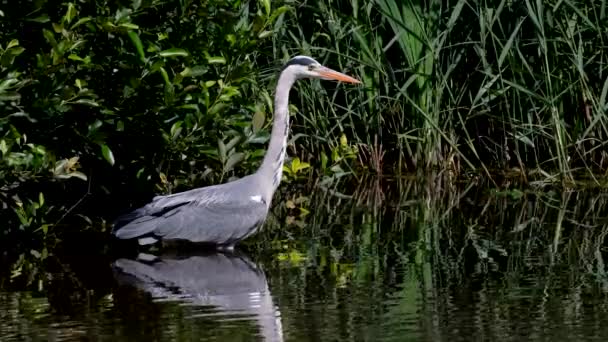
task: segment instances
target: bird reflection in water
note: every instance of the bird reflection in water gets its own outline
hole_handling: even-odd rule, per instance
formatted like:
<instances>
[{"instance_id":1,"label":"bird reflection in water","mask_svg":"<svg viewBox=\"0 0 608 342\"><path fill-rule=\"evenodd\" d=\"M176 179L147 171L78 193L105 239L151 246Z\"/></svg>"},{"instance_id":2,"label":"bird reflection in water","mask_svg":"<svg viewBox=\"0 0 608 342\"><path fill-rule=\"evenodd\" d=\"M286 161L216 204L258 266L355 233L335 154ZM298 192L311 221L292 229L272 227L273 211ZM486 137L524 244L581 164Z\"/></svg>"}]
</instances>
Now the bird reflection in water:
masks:
<instances>
[{"instance_id":1,"label":"bird reflection in water","mask_svg":"<svg viewBox=\"0 0 608 342\"><path fill-rule=\"evenodd\" d=\"M203 255L157 256L146 254L139 254L137 259L117 259L113 265L114 272L119 283L135 287L148 293L155 299L174 300L196 306L214 306L222 315L245 317L256 322L264 339L268 341L283 341L282 327L280 313L273 301L264 272L244 254L236 253L219 253Z\"/></svg>"}]
</instances>

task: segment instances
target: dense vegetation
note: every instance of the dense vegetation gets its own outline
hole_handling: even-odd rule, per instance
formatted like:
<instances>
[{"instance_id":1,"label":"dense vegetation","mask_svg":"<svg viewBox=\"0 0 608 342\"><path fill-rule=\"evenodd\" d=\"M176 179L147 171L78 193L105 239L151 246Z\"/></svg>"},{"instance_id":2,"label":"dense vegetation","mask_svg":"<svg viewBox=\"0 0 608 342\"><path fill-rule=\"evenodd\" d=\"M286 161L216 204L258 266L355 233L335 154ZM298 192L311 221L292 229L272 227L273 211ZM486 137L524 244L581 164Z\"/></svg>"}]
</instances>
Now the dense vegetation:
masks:
<instances>
[{"instance_id":1,"label":"dense vegetation","mask_svg":"<svg viewBox=\"0 0 608 342\"><path fill-rule=\"evenodd\" d=\"M294 118L289 153L295 162L286 166L288 179L323 177L324 185L346 174L380 173L393 174L436 168L458 174L513 170L527 180L536 179L568 185L583 173L599 183L608 163L606 106L608 90L605 47L607 24L604 1L355 1L168 1L154 0L77 2L43 0L13 2L0 13L0 197L3 206L1 234L25 241L61 232L68 221L88 226L92 217L110 217L157 194L222 182L254 171L263 155L272 117L272 89L280 64L295 54L309 54L328 66L361 78L366 86L357 88L318 82L302 82L292 98Z\"/></svg>"}]
</instances>

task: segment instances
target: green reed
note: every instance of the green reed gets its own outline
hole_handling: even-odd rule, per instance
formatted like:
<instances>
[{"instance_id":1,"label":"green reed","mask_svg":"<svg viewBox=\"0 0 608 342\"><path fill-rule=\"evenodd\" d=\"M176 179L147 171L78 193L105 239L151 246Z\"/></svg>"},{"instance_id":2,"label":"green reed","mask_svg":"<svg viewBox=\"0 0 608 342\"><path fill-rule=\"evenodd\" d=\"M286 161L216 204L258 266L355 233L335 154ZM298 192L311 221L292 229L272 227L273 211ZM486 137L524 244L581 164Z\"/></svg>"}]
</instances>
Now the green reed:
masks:
<instances>
[{"instance_id":1,"label":"green reed","mask_svg":"<svg viewBox=\"0 0 608 342\"><path fill-rule=\"evenodd\" d=\"M327 64L355 74L363 80L365 86L357 88L315 84L300 86L295 129L308 138L300 147L314 152L332 146L343 132L354 142L370 146L376 136L380 138L386 151L385 166L399 172L427 166L453 169L458 172L480 168L490 175L492 169L513 169L522 174L569 183L580 173L597 174L608 167L606 107L608 84L605 68L605 1L586 2L576 1L484 1L473 3L462 1L432 2L380 0L370 2L317 0L304 3L295 9L273 38L282 56L308 52Z\"/></svg>"}]
</instances>

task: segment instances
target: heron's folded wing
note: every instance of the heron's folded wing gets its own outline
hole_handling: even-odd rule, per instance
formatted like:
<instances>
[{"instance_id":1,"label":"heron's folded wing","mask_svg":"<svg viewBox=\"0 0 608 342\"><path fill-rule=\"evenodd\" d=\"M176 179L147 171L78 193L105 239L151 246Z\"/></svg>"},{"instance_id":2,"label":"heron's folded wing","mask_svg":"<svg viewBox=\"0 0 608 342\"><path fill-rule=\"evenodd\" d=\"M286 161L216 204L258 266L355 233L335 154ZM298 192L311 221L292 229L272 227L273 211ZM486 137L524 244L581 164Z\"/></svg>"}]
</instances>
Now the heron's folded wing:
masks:
<instances>
[{"instance_id":1,"label":"heron's folded wing","mask_svg":"<svg viewBox=\"0 0 608 342\"><path fill-rule=\"evenodd\" d=\"M152 202L142 207L132 211L117 218L114 223L112 232L119 238L124 239L129 239L139 237L150 233L154 231L164 215L168 213L174 212L180 208L188 205L196 200L196 197L187 193L183 193L178 196L174 195L164 196L158 196L154 198Z\"/></svg>"},{"instance_id":2,"label":"heron's folded wing","mask_svg":"<svg viewBox=\"0 0 608 342\"><path fill-rule=\"evenodd\" d=\"M117 218L114 222L112 231L119 239L130 239L151 233L156 227L158 223L158 219L167 213L178 209L191 203L193 199L187 198L183 198L180 200L174 200L170 202L166 201L162 204L156 199L152 202L140 208L134 210Z\"/></svg>"},{"instance_id":3,"label":"heron's folded wing","mask_svg":"<svg viewBox=\"0 0 608 342\"><path fill-rule=\"evenodd\" d=\"M245 237L265 220L267 213L267 205L261 201L247 200L228 200L199 203L193 202L177 207L165 212L160 218L157 227L153 232L154 235L167 239L184 239L192 241L202 241L220 243Z\"/></svg>"}]
</instances>

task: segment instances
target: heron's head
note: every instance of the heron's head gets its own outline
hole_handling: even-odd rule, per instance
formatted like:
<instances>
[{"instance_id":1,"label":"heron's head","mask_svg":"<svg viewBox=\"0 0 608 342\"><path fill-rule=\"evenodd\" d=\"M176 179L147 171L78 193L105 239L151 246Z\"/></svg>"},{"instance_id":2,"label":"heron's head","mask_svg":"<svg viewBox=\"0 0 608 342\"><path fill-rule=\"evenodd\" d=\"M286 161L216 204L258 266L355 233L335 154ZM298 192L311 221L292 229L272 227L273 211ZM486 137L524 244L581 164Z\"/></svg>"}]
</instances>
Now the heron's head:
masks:
<instances>
[{"instance_id":1,"label":"heron's head","mask_svg":"<svg viewBox=\"0 0 608 342\"><path fill-rule=\"evenodd\" d=\"M305 78L317 78L327 80L334 80L344 82L357 84L361 82L357 79L323 66L313 58L305 56L296 56L288 61L283 68L283 71L288 71L294 75L296 79Z\"/></svg>"}]
</instances>

